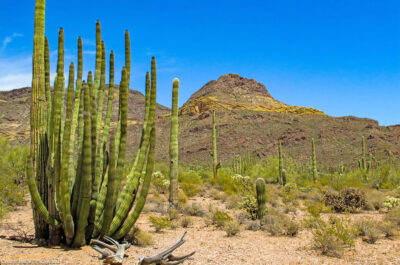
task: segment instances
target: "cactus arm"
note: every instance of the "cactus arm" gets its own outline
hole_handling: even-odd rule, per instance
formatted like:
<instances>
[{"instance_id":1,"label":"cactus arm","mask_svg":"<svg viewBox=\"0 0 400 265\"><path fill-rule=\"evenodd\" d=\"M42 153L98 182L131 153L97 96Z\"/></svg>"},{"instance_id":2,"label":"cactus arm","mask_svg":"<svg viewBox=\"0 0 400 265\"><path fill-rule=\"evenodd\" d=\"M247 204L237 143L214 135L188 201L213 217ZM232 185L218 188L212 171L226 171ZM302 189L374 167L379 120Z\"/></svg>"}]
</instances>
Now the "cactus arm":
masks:
<instances>
[{"instance_id":1,"label":"cactus arm","mask_svg":"<svg viewBox=\"0 0 400 265\"><path fill-rule=\"evenodd\" d=\"M43 202L41 198L33 175L33 171L32 162L30 158L27 159L26 167L26 171L25 173L28 180L28 185L30 192L33 204L35 205L35 208L47 223L57 227L60 226L60 223L50 215Z\"/></svg>"},{"instance_id":2,"label":"cactus arm","mask_svg":"<svg viewBox=\"0 0 400 265\"><path fill-rule=\"evenodd\" d=\"M76 146L76 132L78 124L79 113L82 103L81 98L82 76L83 67L82 46L82 39L80 36L78 39L78 63L77 74L76 85L75 98L74 107L71 126L70 145L69 147L73 155L69 159L69 191L71 195L72 189L75 181L76 175L76 166L74 158L75 150L77 150ZM79 150L77 153L79 154Z\"/></svg>"},{"instance_id":3,"label":"cactus arm","mask_svg":"<svg viewBox=\"0 0 400 265\"><path fill-rule=\"evenodd\" d=\"M92 152L91 133L91 121L90 117L91 113L91 98L89 88L87 84L83 84L84 94L84 138L82 152L82 164L81 181L79 193L80 193L80 198L78 203L77 212L77 220L75 236L73 242L72 246L79 247L86 244L85 235L85 230L87 226L88 219L90 206L92 178L92 163L91 161L92 157L91 150Z\"/></svg>"},{"instance_id":4,"label":"cactus arm","mask_svg":"<svg viewBox=\"0 0 400 265\"><path fill-rule=\"evenodd\" d=\"M62 212L64 231L65 236L68 246L72 241L74 233L74 225L71 213L70 204L70 195L68 185L69 167L69 157L73 156L70 151L69 144L71 132L71 128L72 110L74 91L74 64L71 62L69 70L69 80L67 96L67 102L66 115L65 126L62 144L62 150L60 180L60 199L62 206ZM60 145L61 148L61 142Z\"/></svg>"},{"instance_id":5,"label":"cactus arm","mask_svg":"<svg viewBox=\"0 0 400 265\"><path fill-rule=\"evenodd\" d=\"M97 100L97 95L99 87L100 81L102 58L102 51L101 30L100 21L96 21L96 60L95 65L94 82L94 86L93 90L92 97L95 103L93 104L96 104Z\"/></svg>"},{"instance_id":6,"label":"cactus arm","mask_svg":"<svg viewBox=\"0 0 400 265\"><path fill-rule=\"evenodd\" d=\"M170 194L169 199L170 207L176 208L178 203L178 154L179 147L178 146L178 108L179 86L179 81L176 77L173 81L172 100L171 120L170 139L170 148L169 152L170 160Z\"/></svg>"},{"instance_id":7,"label":"cactus arm","mask_svg":"<svg viewBox=\"0 0 400 265\"><path fill-rule=\"evenodd\" d=\"M147 196L154 167L154 158L155 140L156 134L154 124L153 124L150 137L150 143L147 163L145 176L141 190L140 195L138 198L133 211L126 219L121 227L112 237L118 240L125 236L131 229L137 220L144 206Z\"/></svg>"},{"instance_id":8,"label":"cactus arm","mask_svg":"<svg viewBox=\"0 0 400 265\"><path fill-rule=\"evenodd\" d=\"M279 139L278 144L279 161L279 181L282 185L282 180L283 162L283 161L282 144L280 140Z\"/></svg>"},{"instance_id":9,"label":"cactus arm","mask_svg":"<svg viewBox=\"0 0 400 265\"><path fill-rule=\"evenodd\" d=\"M110 139L110 145L109 154L110 158L109 162L108 181L108 186L104 208L104 212L103 217L100 233L100 238L107 234L108 234L109 229L113 216L114 206L116 198L116 190L115 186L116 182L116 165L115 142L115 135L112 135Z\"/></svg>"},{"instance_id":10,"label":"cactus arm","mask_svg":"<svg viewBox=\"0 0 400 265\"><path fill-rule=\"evenodd\" d=\"M146 156L148 151L150 136L151 126L146 126L145 133L143 137L143 140L137 160L137 166L132 169L127 178L127 182L118 198L117 205L119 205L119 208L117 208L116 213L111 224L109 234L113 234L119 227L123 221L126 217L132 205L133 200L136 196L138 179L140 178L143 169ZM153 124L155 114L156 104L156 88L157 84L156 79L156 61L153 56L151 66L151 85L150 100L149 115L148 124ZM119 183L117 181L117 186Z\"/></svg>"},{"instance_id":11,"label":"cactus arm","mask_svg":"<svg viewBox=\"0 0 400 265\"><path fill-rule=\"evenodd\" d=\"M316 158L315 143L314 138L312 138L312 171L313 181L316 182L318 177L317 166Z\"/></svg>"}]
</instances>

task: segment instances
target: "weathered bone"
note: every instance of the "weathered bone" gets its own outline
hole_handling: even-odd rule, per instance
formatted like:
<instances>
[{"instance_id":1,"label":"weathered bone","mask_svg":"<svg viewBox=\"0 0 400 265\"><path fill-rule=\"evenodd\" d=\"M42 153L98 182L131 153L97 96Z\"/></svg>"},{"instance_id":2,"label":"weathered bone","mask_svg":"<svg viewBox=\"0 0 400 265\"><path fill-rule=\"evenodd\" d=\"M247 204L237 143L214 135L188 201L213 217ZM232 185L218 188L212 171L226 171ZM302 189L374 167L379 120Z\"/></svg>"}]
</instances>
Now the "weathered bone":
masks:
<instances>
[{"instance_id":1,"label":"weathered bone","mask_svg":"<svg viewBox=\"0 0 400 265\"><path fill-rule=\"evenodd\" d=\"M116 248L110 245L99 240L93 240L92 243L92 248L97 251L102 255L99 259L103 259L103 264L122 265L123 259L123 258L127 256L124 251L129 248L131 245L128 243L120 244L115 240L109 237L105 236L104 239L110 243L117 247ZM106 248L110 250L116 254L112 254L110 253L101 248L101 247Z\"/></svg>"}]
</instances>

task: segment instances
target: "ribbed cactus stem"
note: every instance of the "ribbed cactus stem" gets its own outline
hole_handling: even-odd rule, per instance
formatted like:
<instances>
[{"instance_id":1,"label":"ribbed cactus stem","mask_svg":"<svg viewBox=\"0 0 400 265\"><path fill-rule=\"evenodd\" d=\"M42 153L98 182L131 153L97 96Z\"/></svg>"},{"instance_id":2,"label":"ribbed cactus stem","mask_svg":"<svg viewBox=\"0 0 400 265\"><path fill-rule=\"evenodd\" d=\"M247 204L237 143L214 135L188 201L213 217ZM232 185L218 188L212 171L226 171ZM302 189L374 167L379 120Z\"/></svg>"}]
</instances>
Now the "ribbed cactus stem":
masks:
<instances>
[{"instance_id":1,"label":"ribbed cactus stem","mask_svg":"<svg viewBox=\"0 0 400 265\"><path fill-rule=\"evenodd\" d=\"M170 163L170 190L169 199L170 207L177 208L178 204L178 175L179 171L178 164L178 149L179 151L178 142L178 119L179 85L179 79L175 78L173 81L172 98L171 122L170 135L170 147L169 151Z\"/></svg>"},{"instance_id":2,"label":"ribbed cactus stem","mask_svg":"<svg viewBox=\"0 0 400 265\"><path fill-rule=\"evenodd\" d=\"M92 99L96 104L97 100L97 96L100 83L101 70L102 60L102 45L101 32L101 28L100 21L96 21L96 59L95 64L94 83Z\"/></svg>"},{"instance_id":3,"label":"ribbed cactus stem","mask_svg":"<svg viewBox=\"0 0 400 265\"><path fill-rule=\"evenodd\" d=\"M316 182L318 177L317 166L316 158L315 143L314 138L312 138L312 171L313 181Z\"/></svg>"},{"instance_id":4,"label":"ribbed cactus stem","mask_svg":"<svg viewBox=\"0 0 400 265\"><path fill-rule=\"evenodd\" d=\"M75 247L79 247L86 244L85 233L86 228L88 223L88 219L90 207L92 178L92 153L91 120L91 99L89 86L85 83L83 86L84 94L84 138L82 152L82 172L81 172L80 197L77 208L77 219L76 230L74 240L72 245Z\"/></svg>"},{"instance_id":5,"label":"ribbed cactus stem","mask_svg":"<svg viewBox=\"0 0 400 265\"><path fill-rule=\"evenodd\" d=\"M112 234L118 229L122 222L127 216L132 204L133 200L135 199L138 188L139 181L144 165L149 146L150 134L152 125L154 120L156 105L156 88L157 84L156 79L156 61L153 56L151 66L151 85L149 115L147 126L146 126L143 138L142 145L138 154L137 163L135 167L133 167L131 171L127 177L127 181L119 197L118 197L116 213L111 224L109 233ZM117 184L120 183L119 176ZM117 171L119 166L117 165ZM122 136L121 139L122 142Z\"/></svg>"},{"instance_id":6,"label":"ribbed cactus stem","mask_svg":"<svg viewBox=\"0 0 400 265\"><path fill-rule=\"evenodd\" d=\"M213 158L213 177L216 178L217 178L218 168L219 170L220 164L218 163L217 152L217 140L216 123L215 110L213 110L212 113L212 146L213 150L212 154Z\"/></svg>"},{"instance_id":7,"label":"ribbed cactus stem","mask_svg":"<svg viewBox=\"0 0 400 265\"><path fill-rule=\"evenodd\" d=\"M79 111L83 103L81 100L82 77L83 73L83 67L82 44L82 39L80 36L78 39L78 59L77 74L76 85L75 96L74 107L71 126L70 147L69 147L75 155L75 150L78 150L79 155L78 145L79 147L79 140L76 139L76 133L78 125ZM75 179L75 167L77 166L74 161L74 157L72 156L69 161L69 189L71 194L72 189Z\"/></svg>"},{"instance_id":8,"label":"ribbed cactus stem","mask_svg":"<svg viewBox=\"0 0 400 265\"><path fill-rule=\"evenodd\" d=\"M256 181L257 202L257 217L261 220L264 216L266 212L266 197L265 186L265 182L263 178L258 178Z\"/></svg>"},{"instance_id":9,"label":"ribbed cactus stem","mask_svg":"<svg viewBox=\"0 0 400 265\"><path fill-rule=\"evenodd\" d=\"M365 146L365 138L366 137L362 136L362 151L361 166L362 169L366 169L366 158L365 151L366 153L365 149L366 151Z\"/></svg>"},{"instance_id":10,"label":"ribbed cactus stem","mask_svg":"<svg viewBox=\"0 0 400 265\"><path fill-rule=\"evenodd\" d=\"M282 144L280 140L278 142L279 163L279 181L282 185L283 183L283 178L282 174L283 170L283 159Z\"/></svg>"},{"instance_id":11,"label":"ribbed cactus stem","mask_svg":"<svg viewBox=\"0 0 400 265\"><path fill-rule=\"evenodd\" d=\"M33 160L33 178L37 183L38 187L39 199L40 199L46 202L47 198L47 186L45 173L46 155L45 144L44 146L46 136L48 119L47 114L47 110L45 84L45 53L45 0L37 0L35 7L34 36L32 80L31 107L30 113L31 135L31 148L30 152ZM38 238L46 238L48 235L48 226L45 221L39 213L40 209L33 207L33 215L35 227L35 236Z\"/></svg>"},{"instance_id":12,"label":"ribbed cactus stem","mask_svg":"<svg viewBox=\"0 0 400 265\"><path fill-rule=\"evenodd\" d=\"M284 168L282 171L282 185L285 186L287 182L287 178L286 171Z\"/></svg>"},{"instance_id":13,"label":"ribbed cactus stem","mask_svg":"<svg viewBox=\"0 0 400 265\"><path fill-rule=\"evenodd\" d=\"M153 173L154 165L155 142L156 136L156 131L153 123L150 135L150 139L148 156L147 160L146 171L139 197L136 202L135 207L130 215L126 219L121 227L117 232L112 235L112 237L118 239L118 240L122 238L130 231L137 220L144 206L147 196L150 185L152 173Z\"/></svg>"}]
</instances>

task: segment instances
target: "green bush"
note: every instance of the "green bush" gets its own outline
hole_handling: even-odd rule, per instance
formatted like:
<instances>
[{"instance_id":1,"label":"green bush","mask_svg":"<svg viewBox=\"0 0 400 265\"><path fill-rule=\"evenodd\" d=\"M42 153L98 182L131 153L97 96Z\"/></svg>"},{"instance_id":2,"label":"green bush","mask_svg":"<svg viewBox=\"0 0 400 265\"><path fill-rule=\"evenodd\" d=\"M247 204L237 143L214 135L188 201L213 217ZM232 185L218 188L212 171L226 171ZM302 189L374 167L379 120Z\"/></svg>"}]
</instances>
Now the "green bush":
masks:
<instances>
[{"instance_id":1,"label":"green bush","mask_svg":"<svg viewBox=\"0 0 400 265\"><path fill-rule=\"evenodd\" d=\"M1 149L0 158L0 219L16 206L25 204L25 199L26 189L25 185L26 181L25 176L25 164L29 151L28 147L22 146L11 146L7 139L3 137L0 137L0 151Z\"/></svg>"},{"instance_id":2,"label":"green bush","mask_svg":"<svg viewBox=\"0 0 400 265\"><path fill-rule=\"evenodd\" d=\"M320 250L323 255L334 256L341 256L343 251L344 247L354 247L354 240L355 232L352 228L350 221L348 219L332 217L329 220L329 222L324 221L321 217L320 212L314 208L309 208L308 212L309 216L304 219L305 225L310 228L313 235L313 242L314 248Z\"/></svg>"},{"instance_id":3,"label":"green bush","mask_svg":"<svg viewBox=\"0 0 400 265\"><path fill-rule=\"evenodd\" d=\"M226 225L225 224L233 220L231 216L227 213L224 211L217 209L219 210L215 210L212 214L212 218L213 224L215 224L217 227L222 228Z\"/></svg>"},{"instance_id":4,"label":"green bush","mask_svg":"<svg viewBox=\"0 0 400 265\"><path fill-rule=\"evenodd\" d=\"M168 178L164 175L163 175L161 171L155 171L152 176L152 183L158 193L164 194L168 192L170 183L169 178Z\"/></svg>"},{"instance_id":5,"label":"green bush","mask_svg":"<svg viewBox=\"0 0 400 265\"><path fill-rule=\"evenodd\" d=\"M160 232L163 229L167 228L171 226L171 222L168 217L159 217L149 216L149 221L150 221L152 225L150 226L154 227L156 232Z\"/></svg>"},{"instance_id":6,"label":"green bush","mask_svg":"<svg viewBox=\"0 0 400 265\"><path fill-rule=\"evenodd\" d=\"M236 220L232 220L228 222L227 222L223 228L229 238L230 237L237 235L240 231L241 230L239 222L236 221Z\"/></svg>"},{"instance_id":7,"label":"green bush","mask_svg":"<svg viewBox=\"0 0 400 265\"><path fill-rule=\"evenodd\" d=\"M379 225L380 225L378 222L372 219L364 219L355 224L356 229L356 233L360 236L362 236L364 241L368 243L373 244L379 239L381 232Z\"/></svg>"},{"instance_id":8,"label":"green bush","mask_svg":"<svg viewBox=\"0 0 400 265\"><path fill-rule=\"evenodd\" d=\"M181 226L184 228L186 228L192 225L193 223L192 218L188 216L183 216L181 219Z\"/></svg>"},{"instance_id":9,"label":"green bush","mask_svg":"<svg viewBox=\"0 0 400 265\"><path fill-rule=\"evenodd\" d=\"M205 212L201 207L201 206L195 203L190 204L192 205L188 205L184 208L183 212L188 215L193 216L204 216Z\"/></svg>"},{"instance_id":10,"label":"green bush","mask_svg":"<svg viewBox=\"0 0 400 265\"><path fill-rule=\"evenodd\" d=\"M193 197L197 195L199 191L198 187L194 184L188 183L181 183L180 185L185 194L189 197Z\"/></svg>"},{"instance_id":11,"label":"green bush","mask_svg":"<svg viewBox=\"0 0 400 265\"><path fill-rule=\"evenodd\" d=\"M134 245L142 247L146 247L154 244L154 240L151 234L147 233L147 232L140 229L136 227L133 227L131 231L125 236L124 240Z\"/></svg>"},{"instance_id":12,"label":"green bush","mask_svg":"<svg viewBox=\"0 0 400 265\"><path fill-rule=\"evenodd\" d=\"M393 208L387 213L387 214L385 218L386 220L387 221L397 226L400 226L400 206L398 206Z\"/></svg>"}]
</instances>

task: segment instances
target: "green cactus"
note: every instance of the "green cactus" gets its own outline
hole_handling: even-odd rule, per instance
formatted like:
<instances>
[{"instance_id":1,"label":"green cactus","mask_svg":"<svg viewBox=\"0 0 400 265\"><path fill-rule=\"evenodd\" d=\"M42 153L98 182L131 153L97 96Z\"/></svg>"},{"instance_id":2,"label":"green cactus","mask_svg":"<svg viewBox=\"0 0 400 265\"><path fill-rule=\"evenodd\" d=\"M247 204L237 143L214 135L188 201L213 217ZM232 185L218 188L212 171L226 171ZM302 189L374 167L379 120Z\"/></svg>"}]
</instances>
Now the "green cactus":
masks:
<instances>
[{"instance_id":1,"label":"green cactus","mask_svg":"<svg viewBox=\"0 0 400 265\"><path fill-rule=\"evenodd\" d=\"M282 186L285 186L287 182L286 170L284 168L282 171Z\"/></svg>"},{"instance_id":2,"label":"green cactus","mask_svg":"<svg viewBox=\"0 0 400 265\"><path fill-rule=\"evenodd\" d=\"M265 215L266 211L266 197L265 186L265 182L263 178L258 178L256 181L257 202L257 215L258 219L262 219Z\"/></svg>"},{"instance_id":3,"label":"green cactus","mask_svg":"<svg viewBox=\"0 0 400 265\"><path fill-rule=\"evenodd\" d=\"M283 182L283 173L282 175L283 169L283 161L282 144L280 140L278 142L279 163L279 182L283 185L284 185Z\"/></svg>"},{"instance_id":4,"label":"green cactus","mask_svg":"<svg viewBox=\"0 0 400 265\"><path fill-rule=\"evenodd\" d=\"M312 140L312 173L313 181L316 182L318 178L317 163L316 159L315 142L313 137Z\"/></svg>"},{"instance_id":5,"label":"green cactus","mask_svg":"<svg viewBox=\"0 0 400 265\"><path fill-rule=\"evenodd\" d=\"M215 110L213 110L212 113L212 146L213 150L212 154L213 160L213 176L215 180L217 178L218 170L220 167L220 163L218 162L217 153L217 138L216 125Z\"/></svg>"},{"instance_id":6,"label":"green cactus","mask_svg":"<svg viewBox=\"0 0 400 265\"><path fill-rule=\"evenodd\" d=\"M365 149L366 151L365 146L365 138L366 137L362 136L362 149L361 164L361 169L366 169L367 165L365 164L367 163L366 160L365 151L366 153Z\"/></svg>"},{"instance_id":7,"label":"green cactus","mask_svg":"<svg viewBox=\"0 0 400 265\"><path fill-rule=\"evenodd\" d=\"M127 49L126 62L127 68L123 68L119 97L119 125L116 133L109 138L112 104L114 93L114 54L110 53L110 84L108 92L106 116L102 115L105 85L105 45L101 42L100 23L96 22L96 68L94 82L92 72L88 73L87 82L82 81L82 39L78 38L78 64L77 77L75 82L74 64L70 64L69 71L68 88L65 92L64 67L64 33L61 27L59 35L57 71L53 96L49 88L49 54L48 43L44 36L44 0L36 0L35 23L31 112L32 160L27 161L27 180L33 203L36 237L41 238L49 238L51 244L59 244L62 238L68 246L79 247L88 243L91 239L106 235L112 235L118 239L124 237L135 223L144 205L147 195L154 164L155 132L154 120L156 104L156 75L155 58L152 57L151 88L146 88L146 110L139 152L120 194L124 166L127 134L127 111L130 69L130 50ZM116 139L116 135L120 135L117 152ZM129 36L126 32L127 47L129 47ZM101 127L104 122L104 129L101 136Z\"/></svg>"},{"instance_id":8,"label":"green cactus","mask_svg":"<svg viewBox=\"0 0 400 265\"><path fill-rule=\"evenodd\" d=\"M178 142L178 109L179 87L179 81L176 77L173 81L172 100L171 120L170 137L170 148L169 152L170 162L170 190L169 199L170 207L177 208L178 204L178 149L179 151Z\"/></svg>"}]
</instances>

